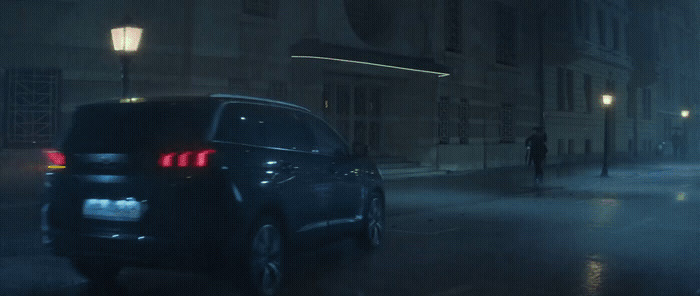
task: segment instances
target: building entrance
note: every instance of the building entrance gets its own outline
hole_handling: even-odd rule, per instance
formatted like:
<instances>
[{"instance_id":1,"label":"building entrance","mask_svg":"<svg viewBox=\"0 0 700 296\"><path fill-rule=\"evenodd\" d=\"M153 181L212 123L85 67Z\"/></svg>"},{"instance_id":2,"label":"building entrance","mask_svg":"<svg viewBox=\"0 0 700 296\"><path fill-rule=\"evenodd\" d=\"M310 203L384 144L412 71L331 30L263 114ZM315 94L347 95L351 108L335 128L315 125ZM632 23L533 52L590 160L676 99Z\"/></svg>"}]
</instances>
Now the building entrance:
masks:
<instances>
[{"instance_id":1,"label":"building entrance","mask_svg":"<svg viewBox=\"0 0 700 296\"><path fill-rule=\"evenodd\" d=\"M385 88L382 84L375 81L367 81L357 80L351 81L338 79L324 84L322 106L325 119L337 129L350 143L359 142L368 145L371 156L378 156L384 153L383 133L384 127L383 109L385 105Z\"/></svg>"}]
</instances>

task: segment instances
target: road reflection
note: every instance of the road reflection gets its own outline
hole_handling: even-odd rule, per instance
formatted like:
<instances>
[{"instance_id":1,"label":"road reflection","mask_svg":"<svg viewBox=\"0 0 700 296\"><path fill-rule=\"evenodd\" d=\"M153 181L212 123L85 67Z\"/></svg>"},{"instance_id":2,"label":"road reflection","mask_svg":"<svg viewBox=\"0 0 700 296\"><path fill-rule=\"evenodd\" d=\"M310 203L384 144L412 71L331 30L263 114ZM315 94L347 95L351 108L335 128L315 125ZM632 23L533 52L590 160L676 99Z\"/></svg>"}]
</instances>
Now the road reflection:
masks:
<instances>
[{"instance_id":1,"label":"road reflection","mask_svg":"<svg viewBox=\"0 0 700 296\"><path fill-rule=\"evenodd\" d=\"M687 194L684 192L677 192L676 195L676 201L686 201L687 199Z\"/></svg>"},{"instance_id":2,"label":"road reflection","mask_svg":"<svg viewBox=\"0 0 700 296\"><path fill-rule=\"evenodd\" d=\"M604 281L603 273L607 269L607 265L596 255L592 255L587 258L586 265L585 276L586 278L584 286L584 292L586 296L591 296L600 295L603 287Z\"/></svg>"},{"instance_id":3,"label":"road reflection","mask_svg":"<svg viewBox=\"0 0 700 296\"><path fill-rule=\"evenodd\" d=\"M591 202L592 204L591 223L593 227L611 227L615 216L619 209L622 202L618 199L617 194L607 194L601 198L592 199Z\"/></svg>"}]
</instances>

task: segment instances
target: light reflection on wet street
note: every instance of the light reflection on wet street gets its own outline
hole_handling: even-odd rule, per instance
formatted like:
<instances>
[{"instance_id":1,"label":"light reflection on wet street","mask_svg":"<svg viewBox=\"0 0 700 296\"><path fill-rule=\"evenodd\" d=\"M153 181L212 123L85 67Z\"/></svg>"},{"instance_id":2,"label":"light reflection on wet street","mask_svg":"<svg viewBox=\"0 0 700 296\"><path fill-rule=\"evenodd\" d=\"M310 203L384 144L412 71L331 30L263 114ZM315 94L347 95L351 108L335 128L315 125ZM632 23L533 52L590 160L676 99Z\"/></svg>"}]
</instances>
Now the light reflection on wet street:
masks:
<instances>
[{"instance_id":1,"label":"light reflection on wet street","mask_svg":"<svg viewBox=\"0 0 700 296\"><path fill-rule=\"evenodd\" d=\"M700 286L700 231L700 192L697 180L700 175L700 167L687 166L678 170L651 168L611 171L611 179L583 176L551 180L550 189L534 192L517 187L512 192L494 191L470 191L464 176L389 181L387 233L385 245L375 253L363 254L350 239L316 250L299 253L293 263L287 295L613 295L693 295ZM241 295L234 283L236 275L216 275L130 268L123 271L113 287L96 287L87 283L71 269L66 259L53 257L38 247L38 215L34 214L35 206L2 207L2 253L0 260L0 295ZM23 221L27 223L9 228L9 221Z\"/></svg>"}]
</instances>

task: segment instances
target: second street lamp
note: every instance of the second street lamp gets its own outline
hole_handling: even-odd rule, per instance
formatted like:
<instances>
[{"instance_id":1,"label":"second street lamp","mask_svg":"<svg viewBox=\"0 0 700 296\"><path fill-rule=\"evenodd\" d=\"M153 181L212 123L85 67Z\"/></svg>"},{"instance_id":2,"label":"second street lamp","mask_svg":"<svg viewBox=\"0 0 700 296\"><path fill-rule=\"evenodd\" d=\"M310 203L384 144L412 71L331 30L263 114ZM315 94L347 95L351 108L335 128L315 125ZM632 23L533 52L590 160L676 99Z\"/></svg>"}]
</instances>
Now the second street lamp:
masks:
<instances>
[{"instance_id":1,"label":"second street lamp","mask_svg":"<svg viewBox=\"0 0 700 296\"><path fill-rule=\"evenodd\" d=\"M609 123L611 115L611 110L613 106L614 100L614 96L611 92L607 92L601 95L601 99L604 110L605 108L604 131L604 136L603 159L603 165L601 175L601 177L608 177L608 153L609 147Z\"/></svg>"},{"instance_id":2,"label":"second street lamp","mask_svg":"<svg viewBox=\"0 0 700 296\"><path fill-rule=\"evenodd\" d=\"M119 27L111 29L111 36L114 49L120 57L122 66L121 70L122 88L122 96L127 97L129 93L129 70L128 68L131 57L138 49L143 29L133 24L130 18L126 17L123 22Z\"/></svg>"}]
</instances>

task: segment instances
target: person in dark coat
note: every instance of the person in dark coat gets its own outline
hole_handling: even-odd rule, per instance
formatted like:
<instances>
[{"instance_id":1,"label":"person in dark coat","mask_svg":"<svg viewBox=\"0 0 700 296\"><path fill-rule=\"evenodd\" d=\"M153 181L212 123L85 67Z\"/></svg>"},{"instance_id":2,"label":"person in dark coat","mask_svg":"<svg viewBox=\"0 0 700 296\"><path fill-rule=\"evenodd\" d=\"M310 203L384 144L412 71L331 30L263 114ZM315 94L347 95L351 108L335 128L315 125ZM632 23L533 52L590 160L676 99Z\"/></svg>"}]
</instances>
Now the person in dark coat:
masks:
<instances>
[{"instance_id":1,"label":"person in dark coat","mask_svg":"<svg viewBox=\"0 0 700 296\"><path fill-rule=\"evenodd\" d=\"M529 147L530 151L530 158L528 163L533 163L535 168L535 185L542 183L543 179L543 163L545 159L547 151L548 151L546 146L547 136L544 131L544 127L539 126L532 129L536 132L528 137L525 142L526 147Z\"/></svg>"}]
</instances>

